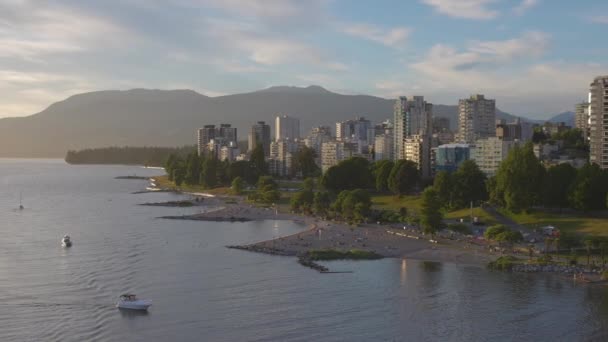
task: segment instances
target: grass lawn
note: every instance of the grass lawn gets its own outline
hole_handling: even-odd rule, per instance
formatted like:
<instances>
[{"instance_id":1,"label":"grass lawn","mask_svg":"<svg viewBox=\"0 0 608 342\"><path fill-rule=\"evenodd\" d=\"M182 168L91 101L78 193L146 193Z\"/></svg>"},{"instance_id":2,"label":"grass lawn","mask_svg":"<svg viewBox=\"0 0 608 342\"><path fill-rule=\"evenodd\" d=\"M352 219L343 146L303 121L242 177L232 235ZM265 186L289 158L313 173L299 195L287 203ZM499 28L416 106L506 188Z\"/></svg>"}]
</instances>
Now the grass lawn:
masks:
<instances>
[{"instance_id":1,"label":"grass lawn","mask_svg":"<svg viewBox=\"0 0 608 342\"><path fill-rule=\"evenodd\" d=\"M230 187L219 187L211 189L206 189L200 185L189 185L183 184L178 187L172 182L168 180L167 175L154 177L156 183L159 188L177 190L186 192L190 192L207 193L217 195L230 195Z\"/></svg>"},{"instance_id":2,"label":"grass lawn","mask_svg":"<svg viewBox=\"0 0 608 342\"><path fill-rule=\"evenodd\" d=\"M372 207L375 209L390 210L399 211L401 207L405 207L409 212L414 211L418 214L420 211L422 200L420 196L407 195L400 198L394 195L372 195Z\"/></svg>"},{"instance_id":3,"label":"grass lawn","mask_svg":"<svg viewBox=\"0 0 608 342\"><path fill-rule=\"evenodd\" d=\"M516 222L531 228L537 228L549 225L554 226L565 231L602 236L608 236L608 218L600 218L585 216L578 214L559 214L537 211L530 213L523 213L515 214L505 210L500 210L501 213Z\"/></svg>"},{"instance_id":4,"label":"grass lawn","mask_svg":"<svg viewBox=\"0 0 608 342\"><path fill-rule=\"evenodd\" d=\"M497 223L493 216L480 207L473 207L473 216L478 218L481 222L487 225L492 225ZM471 213L471 208L466 208L464 209L456 210L451 212L445 213L444 216L445 219L458 219L463 218L466 222L470 221Z\"/></svg>"}]
</instances>

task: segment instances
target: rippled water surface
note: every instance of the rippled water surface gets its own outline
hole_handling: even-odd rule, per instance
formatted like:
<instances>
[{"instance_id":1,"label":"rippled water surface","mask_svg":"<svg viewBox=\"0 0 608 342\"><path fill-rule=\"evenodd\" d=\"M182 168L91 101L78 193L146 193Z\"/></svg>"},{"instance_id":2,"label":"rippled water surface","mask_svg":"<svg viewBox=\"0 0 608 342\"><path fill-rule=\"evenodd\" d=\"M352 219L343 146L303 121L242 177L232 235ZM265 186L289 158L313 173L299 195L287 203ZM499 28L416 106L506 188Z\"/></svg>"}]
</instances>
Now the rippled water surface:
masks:
<instances>
[{"instance_id":1,"label":"rippled water surface","mask_svg":"<svg viewBox=\"0 0 608 342\"><path fill-rule=\"evenodd\" d=\"M178 195L163 193L131 194L146 187L146 181L113 179L125 175L158 175L159 170L125 166L69 166L58 160L0 160L0 341L317 341L422 341L549 340L553 341L608 340L608 296L604 288L575 285L571 281L550 276L493 273L476 267L392 259L364 262L328 262L332 270L355 271L351 273L323 275L298 265L293 258L268 256L223 248L228 244L249 243L295 232L304 228L291 222L214 223L160 220L156 216L188 214L201 209L148 207L136 204L181 199ZM129 290L155 302L148 315L122 312L114 307L116 296ZM72 236L74 247L62 249L58 240L66 233ZM20 192L26 209L18 212Z\"/></svg>"}]
</instances>

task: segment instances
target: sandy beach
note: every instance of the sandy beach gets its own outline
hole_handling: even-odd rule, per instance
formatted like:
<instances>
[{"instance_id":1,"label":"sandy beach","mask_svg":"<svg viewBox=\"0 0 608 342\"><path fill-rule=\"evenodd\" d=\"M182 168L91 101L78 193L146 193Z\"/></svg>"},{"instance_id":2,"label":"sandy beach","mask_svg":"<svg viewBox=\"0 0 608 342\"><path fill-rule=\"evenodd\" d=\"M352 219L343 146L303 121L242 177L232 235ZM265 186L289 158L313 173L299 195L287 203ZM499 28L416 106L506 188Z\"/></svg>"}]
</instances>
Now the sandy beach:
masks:
<instances>
[{"instance_id":1,"label":"sandy beach","mask_svg":"<svg viewBox=\"0 0 608 342\"><path fill-rule=\"evenodd\" d=\"M326 221L313 217L288 213L277 212L272 208L262 208L248 204L240 197L207 197L204 204L213 208L203 213L180 217L166 217L164 218L212 221L290 220L305 224L307 228L299 233L270 240L262 241L241 247L250 251L286 255L301 255L312 249L332 249L344 251L354 249L374 252L385 257L403 258L429 261L448 262L477 265L484 265L498 256L481 246L477 246L464 241L453 240L439 237L436 243L429 242L430 237L422 235L417 229L375 224L365 224L354 227L343 223Z\"/></svg>"}]
</instances>

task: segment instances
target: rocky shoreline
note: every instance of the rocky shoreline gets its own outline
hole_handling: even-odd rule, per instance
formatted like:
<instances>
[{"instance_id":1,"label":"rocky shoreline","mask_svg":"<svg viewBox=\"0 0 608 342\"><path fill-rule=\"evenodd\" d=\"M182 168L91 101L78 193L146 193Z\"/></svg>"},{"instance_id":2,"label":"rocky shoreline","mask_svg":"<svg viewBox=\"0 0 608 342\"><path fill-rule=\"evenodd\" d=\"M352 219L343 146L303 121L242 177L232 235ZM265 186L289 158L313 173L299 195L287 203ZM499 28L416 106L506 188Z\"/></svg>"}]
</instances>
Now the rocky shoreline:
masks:
<instances>
[{"instance_id":1,"label":"rocky shoreline","mask_svg":"<svg viewBox=\"0 0 608 342\"><path fill-rule=\"evenodd\" d=\"M152 178L148 177L140 176L130 175L132 176L118 176L113 179L124 179L141 180L149 180Z\"/></svg>"},{"instance_id":2,"label":"rocky shoreline","mask_svg":"<svg viewBox=\"0 0 608 342\"><path fill-rule=\"evenodd\" d=\"M314 261L306 254L297 255L293 253L280 249L273 248L260 246L256 245L230 245L226 248L242 250L253 252L273 255L288 256L297 256L298 262L301 265L312 269L317 271L321 273L330 273L329 268L319 264Z\"/></svg>"},{"instance_id":3,"label":"rocky shoreline","mask_svg":"<svg viewBox=\"0 0 608 342\"><path fill-rule=\"evenodd\" d=\"M243 217L232 217L212 216L214 217L208 216L186 215L179 216L161 216L156 218L160 219L183 220L199 221L218 222L247 222L252 221L252 219Z\"/></svg>"},{"instance_id":4,"label":"rocky shoreline","mask_svg":"<svg viewBox=\"0 0 608 342\"><path fill-rule=\"evenodd\" d=\"M183 201L178 201L156 202L151 202L138 204L141 206L152 206L171 207L191 207L203 204L201 202L197 201L181 200Z\"/></svg>"}]
</instances>

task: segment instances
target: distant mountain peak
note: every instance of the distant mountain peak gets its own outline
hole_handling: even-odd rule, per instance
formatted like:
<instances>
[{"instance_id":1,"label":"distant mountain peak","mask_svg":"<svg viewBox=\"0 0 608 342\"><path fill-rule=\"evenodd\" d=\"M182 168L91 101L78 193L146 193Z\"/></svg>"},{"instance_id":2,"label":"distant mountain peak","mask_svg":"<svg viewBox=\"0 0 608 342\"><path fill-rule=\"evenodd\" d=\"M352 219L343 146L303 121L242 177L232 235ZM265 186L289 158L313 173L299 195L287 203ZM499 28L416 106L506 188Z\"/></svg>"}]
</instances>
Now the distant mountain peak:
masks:
<instances>
[{"instance_id":1,"label":"distant mountain peak","mask_svg":"<svg viewBox=\"0 0 608 342\"><path fill-rule=\"evenodd\" d=\"M274 86L260 90L255 92L260 93L305 93L324 94L328 94L333 93L320 86L316 85L311 85L306 87L290 86L286 86Z\"/></svg>"}]
</instances>

